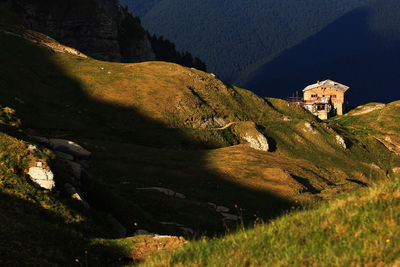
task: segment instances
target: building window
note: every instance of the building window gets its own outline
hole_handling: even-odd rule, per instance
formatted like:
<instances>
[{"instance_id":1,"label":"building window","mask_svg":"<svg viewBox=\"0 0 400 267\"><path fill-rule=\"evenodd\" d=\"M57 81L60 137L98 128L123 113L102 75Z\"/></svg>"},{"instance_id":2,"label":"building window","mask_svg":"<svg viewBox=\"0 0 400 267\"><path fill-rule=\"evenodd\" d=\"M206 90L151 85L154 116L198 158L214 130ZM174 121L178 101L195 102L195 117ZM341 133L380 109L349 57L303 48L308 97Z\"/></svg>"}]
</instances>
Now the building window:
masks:
<instances>
[{"instance_id":1,"label":"building window","mask_svg":"<svg viewBox=\"0 0 400 267\"><path fill-rule=\"evenodd\" d=\"M332 98L336 98L336 95L332 95Z\"/></svg>"},{"instance_id":2,"label":"building window","mask_svg":"<svg viewBox=\"0 0 400 267\"><path fill-rule=\"evenodd\" d=\"M316 98L317 96L317 94L311 94L312 99L313 98Z\"/></svg>"}]
</instances>

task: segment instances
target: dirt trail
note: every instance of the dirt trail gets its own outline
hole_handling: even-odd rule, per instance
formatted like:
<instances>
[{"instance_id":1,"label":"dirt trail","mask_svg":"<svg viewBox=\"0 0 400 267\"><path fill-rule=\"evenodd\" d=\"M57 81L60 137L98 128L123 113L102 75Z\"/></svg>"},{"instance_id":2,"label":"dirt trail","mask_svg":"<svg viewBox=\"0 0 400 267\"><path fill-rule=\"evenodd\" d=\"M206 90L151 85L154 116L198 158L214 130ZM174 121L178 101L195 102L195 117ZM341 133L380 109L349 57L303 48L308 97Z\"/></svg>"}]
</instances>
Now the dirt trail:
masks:
<instances>
[{"instance_id":1,"label":"dirt trail","mask_svg":"<svg viewBox=\"0 0 400 267\"><path fill-rule=\"evenodd\" d=\"M215 128L211 128L211 130L223 130L235 124L239 123L241 122L231 122L222 127Z\"/></svg>"}]
</instances>

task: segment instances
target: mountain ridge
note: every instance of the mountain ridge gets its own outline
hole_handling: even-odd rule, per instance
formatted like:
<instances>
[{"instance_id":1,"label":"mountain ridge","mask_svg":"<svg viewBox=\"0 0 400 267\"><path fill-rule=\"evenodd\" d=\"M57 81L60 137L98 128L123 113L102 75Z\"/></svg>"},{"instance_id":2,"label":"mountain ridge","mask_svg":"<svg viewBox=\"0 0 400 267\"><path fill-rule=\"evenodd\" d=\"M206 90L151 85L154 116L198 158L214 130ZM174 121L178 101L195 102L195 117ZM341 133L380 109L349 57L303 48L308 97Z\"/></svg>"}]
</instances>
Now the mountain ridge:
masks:
<instances>
[{"instance_id":1,"label":"mountain ridge","mask_svg":"<svg viewBox=\"0 0 400 267\"><path fill-rule=\"evenodd\" d=\"M276 88L274 96L279 97L286 97L312 83L317 79L329 78L338 80L348 85L352 88L350 92L350 103L361 104L372 100L384 102L394 101L400 97L397 93L396 86L399 82L395 71L399 55L398 44L400 35L398 30L394 30L398 22L395 15L391 15L397 7L396 1L373 1L368 6L357 9L349 13L327 27L319 33L311 37L303 43L284 52L274 60L265 65L253 74L253 78L249 78L245 85L260 94L270 94L266 88ZM381 88L379 95L376 91L377 87ZM382 25L386 25L382 31Z\"/></svg>"},{"instance_id":2,"label":"mountain ridge","mask_svg":"<svg viewBox=\"0 0 400 267\"><path fill-rule=\"evenodd\" d=\"M235 83L242 72L252 65L269 60L281 51L300 42L309 36L314 34L338 17L369 1L327 1L323 2L317 1L255 1L243 3L239 1L235 2L229 1L216 2L208 1L197 2L193 1L167 0L158 2L141 18L143 23L150 31L154 31L175 42L179 48L189 49L194 54L201 57L210 67L210 71L216 73L218 77L230 83ZM132 13L140 16L135 11L143 1L126 1L122 0L121 4L129 6Z\"/></svg>"}]
</instances>

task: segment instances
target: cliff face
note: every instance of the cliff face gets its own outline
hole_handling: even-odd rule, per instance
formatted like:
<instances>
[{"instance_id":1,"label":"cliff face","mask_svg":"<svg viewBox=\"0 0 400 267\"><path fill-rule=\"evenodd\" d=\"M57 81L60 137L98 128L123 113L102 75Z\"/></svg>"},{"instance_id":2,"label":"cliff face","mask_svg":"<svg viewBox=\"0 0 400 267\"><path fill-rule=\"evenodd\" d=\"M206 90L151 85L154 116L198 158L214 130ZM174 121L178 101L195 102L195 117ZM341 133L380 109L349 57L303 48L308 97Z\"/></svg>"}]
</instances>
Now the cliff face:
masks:
<instances>
[{"instance_id":1,"label":"cliff face","mask_svg":"<svg viewBox=\"0 0 400 267\"><path fill-rule=\"evenodd\" d=\"M62 43L77 49L86 54L96 59L119 62L137 62L155 59L155 55L147 36L140 24L140 21L132 17L119 5L117 0L70 0L66 1L58 0L9 0L2 3L2 6L12 11L21 17L26 26L31 29L41 32L52 37Z\"/></svg>"}]
</instances>

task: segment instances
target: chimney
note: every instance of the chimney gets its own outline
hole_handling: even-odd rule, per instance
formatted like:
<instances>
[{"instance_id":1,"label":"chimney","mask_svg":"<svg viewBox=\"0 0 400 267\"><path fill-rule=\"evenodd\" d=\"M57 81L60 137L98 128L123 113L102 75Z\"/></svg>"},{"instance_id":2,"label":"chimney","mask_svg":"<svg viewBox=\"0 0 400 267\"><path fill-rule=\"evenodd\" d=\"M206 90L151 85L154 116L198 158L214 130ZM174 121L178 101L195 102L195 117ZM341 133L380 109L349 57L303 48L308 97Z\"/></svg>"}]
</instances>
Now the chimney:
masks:
<instances>
[{"instance_id":1,"label":"chimney","mask_svg":"<svg viewBox=\"0 0 400 267\"><path fill-rule=\"evenodd\" d=\"M317 83L318 84L321 82L318 80Z\"/></svg>"}]
</instances>

